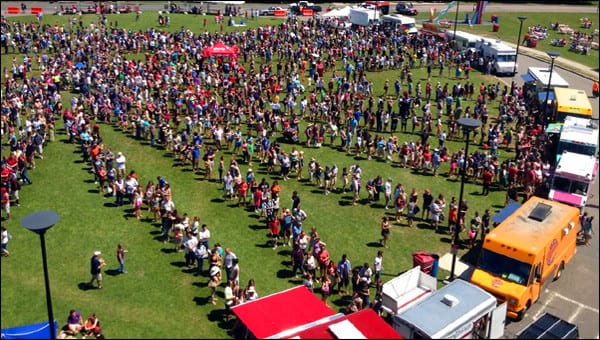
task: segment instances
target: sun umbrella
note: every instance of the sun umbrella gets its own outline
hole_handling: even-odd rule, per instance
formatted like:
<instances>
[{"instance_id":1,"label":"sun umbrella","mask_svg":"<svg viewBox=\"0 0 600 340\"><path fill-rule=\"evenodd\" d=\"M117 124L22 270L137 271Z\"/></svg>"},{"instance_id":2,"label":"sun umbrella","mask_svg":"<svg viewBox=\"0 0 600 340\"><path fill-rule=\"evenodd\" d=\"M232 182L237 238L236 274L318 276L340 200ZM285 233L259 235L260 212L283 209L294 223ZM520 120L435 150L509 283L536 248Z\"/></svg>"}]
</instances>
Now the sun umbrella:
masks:
<instances>
[{"instance_id":1,"label":"sun umbrella","mask_svg":"<svg viewBox=\"0 0 600 340\"><path fill-rule=\"evenodd\" d=\"M74 65L76 68L77 68L81 69L85 67L85 64L81 62L79 62Z\"/></svg>"}]
</instances>

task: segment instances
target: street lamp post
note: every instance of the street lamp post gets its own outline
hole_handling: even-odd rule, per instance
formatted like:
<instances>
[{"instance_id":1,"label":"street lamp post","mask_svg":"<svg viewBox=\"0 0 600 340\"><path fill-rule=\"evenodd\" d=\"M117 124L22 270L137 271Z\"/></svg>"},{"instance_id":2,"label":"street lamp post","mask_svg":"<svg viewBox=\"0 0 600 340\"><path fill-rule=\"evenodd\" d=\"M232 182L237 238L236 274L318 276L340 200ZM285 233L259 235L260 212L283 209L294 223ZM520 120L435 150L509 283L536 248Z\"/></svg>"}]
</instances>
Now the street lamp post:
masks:
<instances>
[{"instance_id":1,"label":"street lamp post","mask_svg":"<svg viewBox=\"0 0 600 340\"><path fill-rule=\"evenodd\" d=\"M460 230L460 220L461 206L463 201L464 187L466 176L466 170L469 142L469 136L471 131L482 125L481 121L473 118L458 118L458 124L463 128L463 132L466 136L465 141L465 147L464 160L462 166L461 182L460 187L459 201L457 209L458 209L458 216L456 224L454 228L451 253L452 253L452 258L451 271L449 279L451 281L454 279L456 258L458 249Z\"/></svg>"},{"instance_id":2,"label":"street lamp post","mask_svg":"<svg viewBox=\"0 0 600 340\"><path fill-rule=\"evenodd\" d=\"M546 119L548 119L547 115L549 114L548 110L548 106L549 94L551 85L551 81L555 59L561 55L558 51L549 51L547 53L548 55L551 59L551 63L550 70L547 87L546 88L546 92L544 106L543 106L545 111L543 117Z\"/></svg>"},{"instance_id":3,"label":"street lamp post","mask_svg":"<svg viewBox=\"0 0 600 340\"><path fill-rule=\"evenodd\" d=\"M56 331L54 323L54 319L52 305L48 272L45 239L45 232L52 227L60 218L56 212L52 211L38 211L26 216L21 220L21 224L24 228L37 233L40 237L42 256L44 274L46 295L46 299L50 332L50 339L56 339Z\"/></svg>"},{"instance_id":4,"label":"street lamp post","mask_svg":"<svg viewBox=\"0 0 600 340\"><path fill-rule=\"evenodd\" d=\"M454 25L453 36L453 42L455 42L456 38L456 32L458 19L459 5L459 1L456 1L456 9ZM457 46L453 46L454 48Z\"/></svg>"},{"instance_id":5,"label":"street lamp post","mask_svg":"<svg viewBox=\"0 0 600 340\"><path fill-rule=\"evenodd\" d=\"M520 25L518 37L517 42L516 54L515 59L515 63L514 68L513 75L517 73L518 69L518 67L517 62L519 53L519 49L521 42L521 35L523 23L527 18L526 16L518 16L518 18L520 21Z\"/></svg>"}]
</instances>

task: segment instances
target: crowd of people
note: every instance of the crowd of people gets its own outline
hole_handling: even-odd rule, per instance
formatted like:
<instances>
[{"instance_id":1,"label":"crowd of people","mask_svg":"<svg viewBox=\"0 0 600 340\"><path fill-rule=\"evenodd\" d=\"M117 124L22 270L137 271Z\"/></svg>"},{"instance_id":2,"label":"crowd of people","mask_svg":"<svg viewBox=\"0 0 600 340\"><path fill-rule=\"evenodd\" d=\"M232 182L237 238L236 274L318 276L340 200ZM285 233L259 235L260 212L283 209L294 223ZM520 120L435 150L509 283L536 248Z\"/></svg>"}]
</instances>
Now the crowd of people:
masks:
<instances>
[{"instance_id":1,"label":"crowd of people","mask_svg":"<svg viewBox=\"0 0 600 340\"><path fill-rule=\"evenodd\" d=\"M167 150L182 165L191 164L193 172L223 184L223 196L259 215L269 229L271 247L290 246L293 275L303 274L302 283L312 290L317 282L324 302L334 292L353 296L347 312L369 307L380 308L383 250L373 260L353 269L346 255L338 261L329 258L329 245L320 239L316 226L303 230L309 214L301 208L300 192L293 192L291 207L279 202L284 181L307 179L324 193L352 191L354 206L384 200L383 209L394 209L396 225L404 221L409 228L417 218L440 232L446 219L448 233L458 227L467 232L469 244L489 230L490 212L469 211L467 200L458 203L454 196L447 205L444 192L434 196L427 187L421 196L418 188L408 187L382 175L366 179L358 162L339 169L336 164L325 165L309 154L311 148L330 147L366 160L377 159L438 177L445 162L448 177L458 180L464 170L469 181L482 184L482 196L492 189L506 190L506 203L527 199L548 185L555 142L544 133L548 115L535 96L514 83L506 87L496 83L475 85L467 73L478 61L477 55L456 50L436 36L413 35L372 29L354 30L331 27L327 19L313 18L303 21L290 17L280 24L230 33L195 33L184 27L174 33L152 28L136 31L120 27L101 15L87 27L80 20L61 26L37 22L2 21L2 47L5 56L13 55L11 68L3 70L2 133L11 151L2 159L2 203L6 218L10 218L11 201L19 206L19 185L33 183L27 174L43 156L44 144L54 140L55 119L62 121L70 142L79 145L84 162L89 163L100 195L114 197L116 206L131 205L135 218L160 223L164 242L184 253L185 264L197 274L209 276L210 302L216 304L216 290L224 280L225 308L257 298L254 279L241 289L239 259L231 249L213 241L207 225L175 207L171 185L163 175L155 180L141 180L121 152L116 153L102 141L101 124L114 124L136 139ZM464 149L449 150L446 140L463 140L465 135L457 123L462 116L478 119L483 125L473 132L473 143L481 147L467 155ZM237 58L205 57L202 50L218 41L240 47ZM368 73L392 69L399 71L397 81L374 84ZM390 222L386 217L381 224L381 245L387 248L390 242ZM251 167L264 167L273 182L257 178ZM417 80L414 74L418 69L427 70L427 81ZM500 161L499 150L515 152L515 157ZM438 81L431 81L431 69L439 69ZM276 136L284 136L292 145L280 145ZM240 170L241 163L249 167L245 175ZM370 286L376 290L372 304Z\"/></svg>"}]
</instances>

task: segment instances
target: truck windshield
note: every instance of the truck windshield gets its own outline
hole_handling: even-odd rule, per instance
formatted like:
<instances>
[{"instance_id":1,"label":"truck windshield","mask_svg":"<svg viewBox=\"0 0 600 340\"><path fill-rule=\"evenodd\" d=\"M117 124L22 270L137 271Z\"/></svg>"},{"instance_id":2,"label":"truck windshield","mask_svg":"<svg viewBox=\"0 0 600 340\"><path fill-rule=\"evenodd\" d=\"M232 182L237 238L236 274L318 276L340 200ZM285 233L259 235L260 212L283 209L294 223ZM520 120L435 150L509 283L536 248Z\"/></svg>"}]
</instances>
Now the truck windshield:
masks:
<instances>
[{"instance_id":1,"label":"truck windshield","mask_svg":"<svg viewBox=\"0 0 600 340\"><path fill-rule=\"evenodd\" d=\"M497 59L498 62L515 62L516 58L516 55L498 55L496 59Z\"/></svg>"},{"instance_id":2,"label":"truck windshield","mask_svg":"<svg viewBox=\"0 0 600 340\"><path fill-rule=\"evenodd\" d=\"M560 191L565 192L572 194L582 195L585 196L587 192L588 188L588 184L587 183L574 180L571 180L567 178L555 176L553 183L553 189Z\"/></svg>"},{"instance_id":3,"label":"truck windshield","mask_svg":"<svg viewBox=\"0 0 600 340\"><path fill-rule=\"evenodd\" d=\"M478 268L496 276L498 276L506 280L512 281L521 285L526 285L531 271L531 265L492 251L485 249L483 249L477 266Z\"/></svg>"}]
</instances>

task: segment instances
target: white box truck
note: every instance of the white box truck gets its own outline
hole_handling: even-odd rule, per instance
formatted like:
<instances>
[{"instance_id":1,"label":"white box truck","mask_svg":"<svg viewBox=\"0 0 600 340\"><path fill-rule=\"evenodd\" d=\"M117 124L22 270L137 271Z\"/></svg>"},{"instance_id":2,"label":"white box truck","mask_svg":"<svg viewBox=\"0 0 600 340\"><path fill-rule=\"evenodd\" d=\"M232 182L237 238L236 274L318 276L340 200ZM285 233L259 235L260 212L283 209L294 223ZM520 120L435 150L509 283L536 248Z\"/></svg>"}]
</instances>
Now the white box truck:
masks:
<instances>
[{"instance_id":1,"label":"white box truck","mask_svg":"<svg viewBox=\"0 0 600 340\"><path fill-rule=\"evenodd\" d=\"M350 22L355 25L362 26L368 26L379 21L379 12L375 9L370 9L359 7L354 7L350 9L349 16Z\"/></svg>"},{"instance_id":2,"label":"white box truck","mask_svg":"<svg viewBox=\"0 0 600 340\"><path fill-rule=\"evenodd\" d=\"M517 58L516 49L513 48L497 40L494 40L485 38L477 42L476 49L481 53L484 58L488 58L492 60L492 74L505 74L514 75L517 69L516 60Z\"/></svg>"},{"instance_id":3,"label":"white box truck","mask_svg":"<svg viewBox=\"0 0 600 340\"><path fill-rule=\"evenodd\" d=\"M461 279L456 279L450 283L417 302L407 309L395 315L393 319L393 327L403 337L409 339L466 339L477 338L495 339L503 337L506 318L506 303L497 306L497 301L495 297L481 288Z\"/></svg>"}]
</instances>

